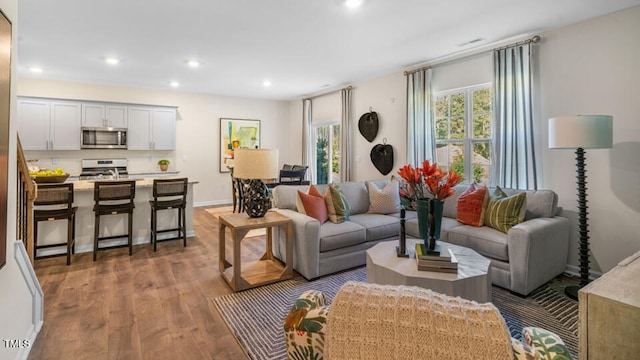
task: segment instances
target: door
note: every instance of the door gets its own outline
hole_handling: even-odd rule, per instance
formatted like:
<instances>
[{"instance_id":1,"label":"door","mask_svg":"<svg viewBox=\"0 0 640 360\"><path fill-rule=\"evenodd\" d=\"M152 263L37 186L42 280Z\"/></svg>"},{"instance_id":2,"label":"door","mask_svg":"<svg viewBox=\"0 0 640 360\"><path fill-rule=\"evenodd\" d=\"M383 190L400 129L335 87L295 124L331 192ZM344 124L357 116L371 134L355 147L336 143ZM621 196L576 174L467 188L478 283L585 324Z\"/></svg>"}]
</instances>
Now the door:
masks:
<instances>
[{"instance_id":1,"label":"door","mask_svg":"<svg viewBox=\"0 0 640 360\"><path fill-rule=\"evenodd\" d=\"M17 103L18 131L21 141L24 150L48 150L50 145L49 141L50 105L48 101L25 99L19 99Z\"/></svg>"},{"instance_id":2,"label":"door","mask_svg":"<svg viewBox=\"0 0 640 360\"><path fill-rule=\"evenodd\" d=\"M154 150L175 150L176 112L176 108L161 108L159 109L153 109L152 134L152 145Z\"/></svg>"},{"instance_id":3,"label":"door","mask_svg":"<svg viewBox=\"0 0 640 360\"><path fill-rule=\"evenodd\" d=\"M105 108L107 126L117 128L127 128L128 124L127 119L127 106L111 105L106 105Z\"/></svg>"},{"instance_id":4,"label":"door","mask_svg":"<svg viewBox=\"0 0 640 360\"><path fill-rule=\"evenodd\" d=\"M81 146L81 107L80 103L72 102L53 101L51 104L50 136L50 150L80 150Z\"/></svg>"},{"instance_id":5,"label":"door","mask_svg":"<svg viewBox=\"0 0 640 360\"><path fill-rule=\"evenodd\" d=\"M105 119L105 107L101 104L84 103L80 106L82 107L82 126L89 127L102 127L106 126Z\"/></svg>"},{"instance_id":6,"label":"door","mask_svg":"<svg viewBox=\"0 0 640 360\"><path fill-rule=\"evenodd\" d=\"M128 132L127 136L128 148L130 150L147 150L151 149L151 130L152 109L144 107L128 107Z\"/></svg>"}]
</instances>

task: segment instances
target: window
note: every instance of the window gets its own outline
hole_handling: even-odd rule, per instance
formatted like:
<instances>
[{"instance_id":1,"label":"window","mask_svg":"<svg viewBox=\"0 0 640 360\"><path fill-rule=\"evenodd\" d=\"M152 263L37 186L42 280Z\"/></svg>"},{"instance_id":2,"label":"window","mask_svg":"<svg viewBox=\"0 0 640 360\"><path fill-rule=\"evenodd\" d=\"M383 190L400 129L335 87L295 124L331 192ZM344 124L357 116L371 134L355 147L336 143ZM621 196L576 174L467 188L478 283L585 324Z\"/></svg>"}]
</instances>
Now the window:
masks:
<instances>
[{"instance_id":1,"label":"window","mask_svg":"<svg viewBox=\"0 0 640 360\"><path fill-rule=\"evenodd\" d=\"M341 128L339 123L323 123L314 126L315 158L315 171L317 184L324 184L340 181L340 144Z\"/></svg>"},{"instance_id":2,"label":"window","mask_svg":"<svg viewBox=\"0 0 640 360\"><path fill-rule=\"evenodd\" d=\"M436 161L442 168L447 170L452 169L462 176L465 183L488 184L491 165L492 132L493 124L492 99L491 84L482 85L441 92L434 94L435 107L436 141Z\"/></svg>"}]
</instances>

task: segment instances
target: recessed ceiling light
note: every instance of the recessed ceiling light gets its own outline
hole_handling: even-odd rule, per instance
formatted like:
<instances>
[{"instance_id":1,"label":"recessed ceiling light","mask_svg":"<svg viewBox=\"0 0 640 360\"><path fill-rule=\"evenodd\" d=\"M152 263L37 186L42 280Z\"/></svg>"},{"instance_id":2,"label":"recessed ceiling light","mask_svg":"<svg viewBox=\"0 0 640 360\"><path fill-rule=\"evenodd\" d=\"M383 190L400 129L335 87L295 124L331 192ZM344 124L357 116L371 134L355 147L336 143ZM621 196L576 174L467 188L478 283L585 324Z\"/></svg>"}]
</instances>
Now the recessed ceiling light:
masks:
<instances>
[{"instance_id":1,"label":"recessed ceiling light","mask_svg":"<svg viewBox=\"0 0 640 360\"><path fill-rule=\"evenodd\" d=\"M30 70L33 73L38 73L38 74L43 72L43 69L39 67L31 67Z\"/></svg>"},{"instance_id":2,"label":"recessed ceiling light","mask_svg":"<svg viewBox=\"0 0 640 360\"><path fill-rule=\"evenodd\" d=\"M198 61L194 60L189 60L188 62L187 60L187 65L190 67L194 68L199 67L200 63Z\"/></svg>"},{"instance_id":3,"label":"recessed ceiling light","mask_svg":"<svg viewBox=\"0 0 640 360\"><path fill-rule=\"evenodd\" d=\"M105 59L105 62L110 65L117 65L119 63L119 59L113 57L109 57Z\"/></svg>"},{"instance_id":4,"label":"recessed ceiling light","mask_svg":"<svg viewBox=\"0 0 640 360\"><path fill-rule=\"evenodd\" d=\"M271 81L267 80L264 80L262 83L263 86L266 87L270 87L272 85Z\"/></svg>"},{"instance_id":5,"label":"recessed ceiling light","mask_svg":"<svg viewBox=\"0 0 640 360\"><path fill-rule=\"evenodd\" d=\"M361 7L364 1L365 0L344 0L344 6L346 6L348 8L353 9Z\"/></svg>"},{"instance_id":6,"label":"recessed ceiling light","mask_svg":"<svg viewBox=\"0 0 640 360\"><path fill-rule=\"evenodd\" d=\"M179 87L180 83L179 85L179 82L175 81L171 81L173 82L169 82L169 84L170 86L176 88L174 87Z\"/></svg>"}]
</instances>

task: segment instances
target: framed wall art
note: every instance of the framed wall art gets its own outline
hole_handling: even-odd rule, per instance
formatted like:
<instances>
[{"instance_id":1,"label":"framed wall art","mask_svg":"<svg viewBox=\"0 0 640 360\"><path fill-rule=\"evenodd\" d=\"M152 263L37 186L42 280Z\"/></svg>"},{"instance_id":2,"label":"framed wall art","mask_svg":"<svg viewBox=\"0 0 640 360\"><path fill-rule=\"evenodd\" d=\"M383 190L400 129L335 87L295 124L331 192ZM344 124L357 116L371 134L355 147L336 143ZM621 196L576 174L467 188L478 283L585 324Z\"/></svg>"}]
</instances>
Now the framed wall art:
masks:
<instances>
[{"instance_id":1,"label":"framed wall art","mask_svg":"<svg viewBox=\"0 0 640 360\"><path fill-rule=\"evenodd\" d=\"M220 118L220 162L219 171L222 173L230 171L229 167L233 167L234 150L238 148L260 148L260 120L245 119Z\"/></svg>"}]
</instances>

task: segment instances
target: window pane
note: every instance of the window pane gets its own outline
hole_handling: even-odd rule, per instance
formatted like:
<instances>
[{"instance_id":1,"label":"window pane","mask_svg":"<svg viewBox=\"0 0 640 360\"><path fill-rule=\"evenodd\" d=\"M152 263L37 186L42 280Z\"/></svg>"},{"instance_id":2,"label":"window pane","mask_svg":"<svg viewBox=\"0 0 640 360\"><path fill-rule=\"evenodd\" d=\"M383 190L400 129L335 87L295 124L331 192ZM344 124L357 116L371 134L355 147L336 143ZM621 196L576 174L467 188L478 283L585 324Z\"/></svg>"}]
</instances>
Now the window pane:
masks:
<instances>
[{"instance_id":1,"label":"window pane","mask_svg":"<svg viewBox=\"0 0 640 360\"><path fill-rule=\"evenodd\" d=\"M436 98L435 111L435 116L436 118L440 118L449 116L448 106L449 100L448 96L441 96Z\"/></svg>"},{"instance_id":2,"label":"window pane","mask_svg":"<svg viewBox=\"0 0 640 360\"><path fill-rule=\"evenodd\" d=\"M463 93L457 93L459 94L454 94L450 96L451 105L450 114L452 116L459 116L464 117L465 111L465 94Z\"/></svg>"},{"instance_id":3,"label":"window pane","mask_svg":"<svg viewBox=\"0 0 640 360\"><path fill-rule=\"evenodd\" d=\"M473 138L491 138L491 116L488 114L482 114L480 115L474 115L473 122Z\"/></svg>"},{"instance_id":4,"label":"window pane","mask_svg":"<svg viewBox=\"0 0 640 360\"><path fill-rule=\"evenodd\" d=\"M448 119L446 118L436 119L436 132L435 136L436 140L447 140L448 138Z\"/></svg>"},{"instance_id":5,"label":"window pane","mask_svg":"<svg viewBox=\"0 0 640 360\"><path fill-rule=\"evenodd\" d=\"M464 145L461 143L440 143L436 145L436 161L443 171L447 171L451 168L464 178Z\"/></svg>"},{"instance_id":6,"label":"window pane","mask_svg":"<svg viewBox=\"0 0 640 360\"><path fill-rule=\"evenodd\" d=\"M328 158L329 150L328 139L329 135L328 130L328 126L316 127L316 180L317 184L324 184L328 183Z\"/></svg>"},{"instance_id":7,"label":"window pane","mask_svg":"<svg viewBox=\"0 0 640 360\"><path fill-rule=\"evenodd\" d=\"M340 125L332 125L332 140L331 138L332 145L332 150L331 154L332 158L331 165L331 182L340 182L340 152L341 134Z\"/></svg>"},{"instance_id":8,"label":"window pane","mask_svg":"<svg viewBox=\"0 0 640 360\"><path fill-rule=\"evenodd\" d=\"M474 182L485 185L488 184L489 180L491 161L490 162L491 148L491 142L475 142L473 145L474 154L473 163L473 172Z\"/></svg>"},{"instance_id":9,"label":"window pane","mask_svg":"<svg viewBox=\"0 0 640 360\"><path fill-rule=\"evenodd\" d=\"M455 117L450 119L450 138L453 139L464 139L465 135L465 121L464 117Z\"/></svg>"},{"instance_id":10,"label":"window pane","mask_svg":"<svg viewBox=\"0 0 640 360\"><path fill-rule=\"evenodd\" d=\"M478 90L473 91L473 110L474 114L479 113L489 113L491 110L491 93L489 87L484 89Z\"/></svg>"}]
</instances>

